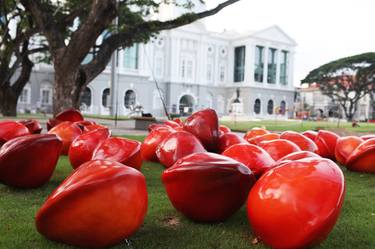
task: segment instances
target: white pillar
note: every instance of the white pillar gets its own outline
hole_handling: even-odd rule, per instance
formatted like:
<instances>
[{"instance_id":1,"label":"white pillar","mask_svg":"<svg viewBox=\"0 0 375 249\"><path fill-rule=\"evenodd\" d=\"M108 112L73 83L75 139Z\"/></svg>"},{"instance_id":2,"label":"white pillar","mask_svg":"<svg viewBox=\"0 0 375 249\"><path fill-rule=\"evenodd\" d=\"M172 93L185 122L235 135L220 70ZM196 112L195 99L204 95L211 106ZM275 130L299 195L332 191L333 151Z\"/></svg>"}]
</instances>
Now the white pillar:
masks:
<instances>
[{"instance_id":1,"label":"white pillar","mask_svg":"<svg viewBox=\"0 0 375 249\"><path fill-rule=\"evenodd\" d=\"M267 84L268 82L267 83L268 79L267 81L268 73L268 51L269 47L267 46L265 46L264 49L265 50L264 53L264 60L263 77L263 83Z\"/></svg>"}]
</instances>

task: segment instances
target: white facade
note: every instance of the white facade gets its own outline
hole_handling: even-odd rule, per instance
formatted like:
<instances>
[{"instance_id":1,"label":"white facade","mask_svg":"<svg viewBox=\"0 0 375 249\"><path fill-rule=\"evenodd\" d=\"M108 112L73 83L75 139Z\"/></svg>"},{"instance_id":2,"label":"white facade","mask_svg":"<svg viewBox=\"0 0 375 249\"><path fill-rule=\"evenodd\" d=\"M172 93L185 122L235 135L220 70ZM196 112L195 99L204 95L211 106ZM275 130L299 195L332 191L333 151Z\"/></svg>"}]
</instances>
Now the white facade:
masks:
<instances>
[{"instance_id":1,"label":"white facade","mask_svg":"<svg viewBox=\"0 0 375 249\"><path fill-rule=\"evenodd\" d=\"M317 86L313 85L309 87L304 87L299 89L299 100L296 104L299 111L303 111L308 110L314 115L321 117L336 117L338 113L342 118L346 118L341 106L337 103L335 103L327 96L322 94ZM355 114L355 119L361 121L374 119L373 114L373 108L371 98L369 94L359 100L357 108L357 112Z\"/></svg>"},{"instance_id":2,"label":"white facade","mask_svg":"<svg viewBox=\"0 0 375 249\"><path fill-rule=\"evenodd\" d=\"M274 118L276 114L283 119L293 114L294 90L293 82L294 58L296 43L276 25L259 31L239 33L232 31L217 33L208 31L201 21L177 29L161 32L158 38L146 44L137 44L132 48L120 51L118 57L116 90L115 94L117 99L114 107L120 115L128 115L134 112L135 106L142 106L144 112L150 113L155 116L163 116L164 112L155 81L158 83L169 112L176 114L187 114L199 109L209 107L216 109L220 115L227 115L233 113L258 118ZM83 95L82 110L87 113L104 115L110 113L109 89L111 85L110 80L110 66L90 84ZM48 91L52 91L53 73L52 66L40 64L36 66L31 79L30 104L24 105L20 104L20 108L50 108L51 102ZM174 16L181 14L175 10L166 8L160 12L161 20L170 15ZM237 97L237 88L240 93L240 104L233 106L233 102ZM203 10L205 6L197 5L197 11ZM32 87L40 89L33 91ZM86 62L90 60L89 56Z\"/></svg>"}]
</instances>

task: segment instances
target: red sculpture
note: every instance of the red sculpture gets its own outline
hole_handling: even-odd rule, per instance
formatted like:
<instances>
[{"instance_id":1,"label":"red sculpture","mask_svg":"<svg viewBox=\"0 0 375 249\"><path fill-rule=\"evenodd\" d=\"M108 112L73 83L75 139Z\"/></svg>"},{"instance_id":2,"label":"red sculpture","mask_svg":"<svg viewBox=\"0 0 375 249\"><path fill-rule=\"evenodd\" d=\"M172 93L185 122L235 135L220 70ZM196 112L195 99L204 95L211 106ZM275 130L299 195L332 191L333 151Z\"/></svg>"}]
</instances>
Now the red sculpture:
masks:
<instances>
[{"instance_id":1,"label":"red sculpture","mask_svg":"<svg viewBox=\"0 0 375 249\"><path fill-rule=\"evenodd\" d=\"M51 240L62 242L70 245L87 248L100 248L113 246L128 238L137 231L142 224L147 210L147 194L145 178L139 171L114 161L94 160L86 163L82 165L71 174L48 198L39 210L36 216L36 227L39 233Z\"/></svg>"},{"instance_id":2,"label":"red sculpture","mask_svg":"<svg viewBox=\"0 0 375 249\"><path fill-rule=\"evenodd\" d=\"M275 162L269 154L263 149L255 145L250 144L246 144L237 144L230 147L222 153L222 154L242 163L250 169L251 169L255 176L259 177L267 170L271 168Z\"/></svg>"},{"instance_id":3,"label":"red sculpture","mask_svg":"<svg viewBox=\"0 0 375 249\"><path fill-rule=\"evenodd\" d=\"M137 141L129 139L116 137L109 137L99 145L94 152L92 158L93 160L98 159L115 161L134 168L140 170L142 163L141 153L140 151L141 147L141 143Z\"/></svg>"},{"instance_id":4,"label":"red sculpture","mask_svg":"<svg viewBox=\"0 0 375 249\"><path fill-rule=\"evenodd\" d=\"M38 187L46 183L52 175L56 166L60 153L62 147L62 143L56 135L52 134L36 134L34 135L28 135L16 138L13 139L4 144L0 150L0 182L11 186L23 188L31 188Z\"/></svg>"},{"instance_id":5,"label":"red sculpture","mask_svg":"<svg viewBox=\"0 0 375 249\"><path fill-rule=\"evenodd\" d=\"M252 189L249 195L247 207L249 221L254 232L264 243L273 248L308 248L317 244L325 239L334 226L338 217L343 203L345 192L345 187L344 176L341 170L335 163L330 160L322 158L307 158L287 163L269 170L259 179Z\"/></svg>"},{"instance_id":6,"label":"red sculpture","mask_svg":"<svg viewBox=\"0 0 375 249\"><path fill-rule=\"evenodd\" d=\"M157 148L156 152L159 162L167 168L171 167L177 160L188 155L199 152L207 152L199 140L193 135L185 131L177 131L170 134L161 142Z\"/></svg>"},{"instance_id":7,"label":"red sculpture","mask_svg":"<svg viewBox=\"0 0 375 249\"><path fill-rule=\"evenodd\" d=\"M70 146L68 156L69 154L69 159L71 164L74 169L79 167L82 164L86 162L91 160L94 152L96 148L110 136L110 131L106 128L98 129L84 133L75 138L75 139Z\"/></svg>"},{"instance_id":8,"label":"red sculpture","mask_svg":"<svg viewBox=\"0 0 375 249\"><path fill-rule=\"evenodd\" d=\"M246 166L228 157L211 153L196 153L178 160L174 166L164 171L162 178L164 184L169 198L175 208L187 217L195 221L212 222L222 221L234 214L245 202L249 191L255 181L254 175Z\"/></svg>"},{"instance_id":9,"label":"red sculpture","mask_svg":"<svg viewBox=\"0 0 375 249\"><path fill-rule=\"evenodd\" d=\"M197 137L201 142L207 151L216 152L218 148L219 130L218 117L216 113L213 109L204 109L193 114L187 118L184 124L184 129Z\"/></svg>"}]
</instances>

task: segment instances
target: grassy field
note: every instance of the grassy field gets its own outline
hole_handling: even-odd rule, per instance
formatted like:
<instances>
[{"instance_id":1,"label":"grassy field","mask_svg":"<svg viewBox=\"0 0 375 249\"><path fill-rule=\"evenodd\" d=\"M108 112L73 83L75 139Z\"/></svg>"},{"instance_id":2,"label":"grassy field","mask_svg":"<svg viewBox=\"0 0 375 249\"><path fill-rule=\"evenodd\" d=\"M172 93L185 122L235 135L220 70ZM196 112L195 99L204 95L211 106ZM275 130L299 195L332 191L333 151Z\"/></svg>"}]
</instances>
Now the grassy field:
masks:
<instances>
[{"instance_id":1,"label":"grassy field","mask_svg":"<svg viewBox=\"0 0 375 249\"><path fill-rule=\"evenodd\" d=\"M254 127L264 127L269 130L276 131L294 130L299 132L307 130L325 129L334 130L344 130L348 132L371 132L375 133L375 123L359 123L359 127L352 127L352 124L348 122L340 122L339 124L335 122L321 121L311 121L291 120L287 121L271 120L264 120L260 121L241 121L237 122L231 121L221 121L220 123L225 125L236 131L247 131Z\"/></svg>"},{"instance_id":2,"label":"grassy field","mask_svg":"<svg viewBox=\"0 0 375 249\"><path fill-rule=\"evenodd\" d=\"M160 179L163 168L160 164L145 162L142 169L147 181L149 197L149 209L144 224L138 232L130 239L130 243L123 243L114 248L140 249L145 248L175 249L212 248L232 249L241 248L267 248L260 243L252 244L254 238L247 222L245 207L223 223L213 224L203 224L190 221L182 216L173 208L168 199ZM72 248L68 246L50 241L38 234L34 226L34 218L37 211L51 191L56 188L71 171L71 167L66 157L61 157L52 179L48 184L40 188L32 190L21 190L8 187L0 184L0 248ZM375 249L375 175L353 173L343 170L346 177L347 193L342 213L334 229L326 241L317 248L348 248ZM132 138L142 139L140 136Z\"/></svg>"}]
</instances>

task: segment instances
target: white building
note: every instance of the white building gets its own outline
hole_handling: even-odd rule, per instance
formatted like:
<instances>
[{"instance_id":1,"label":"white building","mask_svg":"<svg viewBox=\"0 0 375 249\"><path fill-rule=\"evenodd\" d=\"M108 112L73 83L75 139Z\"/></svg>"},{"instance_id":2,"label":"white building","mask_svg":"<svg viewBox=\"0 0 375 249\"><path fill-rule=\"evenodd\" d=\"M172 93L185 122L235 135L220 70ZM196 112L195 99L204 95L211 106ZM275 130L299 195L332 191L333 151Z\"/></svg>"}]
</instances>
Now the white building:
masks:
<instances>
[{"instance_id":1,"label":"white building","mask_svg":"<svg viewBox=\"0 0 375 249\"><path fill-rule=\"evenodd\" d=\"M184 115L199 109L209 107L216 109L219 115L227 115L231 113L235 113L255 118L273 118L277 116L283 118L293 115L294 90L293 81L294 57L296 42L285 33L282 29L275 25L262 30L239 33L232 31L227 31L220 33L211 32L206 29L204 22L200 21L177 29L161 32L158 38L146 44L136 44L131 48L119 51L118 58L116 87L117 107L119 115L127 115L133 112L134 106L141 105L145 113L150 113L156 116L164 116L163 106L155 82L159 84L164 99L168 109L171 113ZM20 110L42 108L51 109L52 95L53 69L51 65L40 64L35 66L30 82L26 87L21 97L19 106ZM82 97L82 108L86 113L106 115L110 113L110 64L105 71L89 84ZM164 5L157 18L164 19L179 15L181 10ZM203 5L197 5L197 10L205 9Z\"/></svg>"},{"instance_id":2,"label":"white building","mask_svg":"<svg viewBox=\"0 0 375 249\"><path fill-rule=\"evenodd\" d=\"M303 111L309 110L313 116L330 118L340 116L345 119L345 115L343 109L339 104L334 102L327 96L322 94L319 88L316 84L313 84L309 86L304 85L303 87L298 90L299 94L299 101L296 102L296 110ZM375 118L373 109L375 108L372 104L372 100L369 94L359 100L357 108L357 112L355 114L355 119L363 121L366 120L372 120Z\"/></svg>"}]
</instances>

